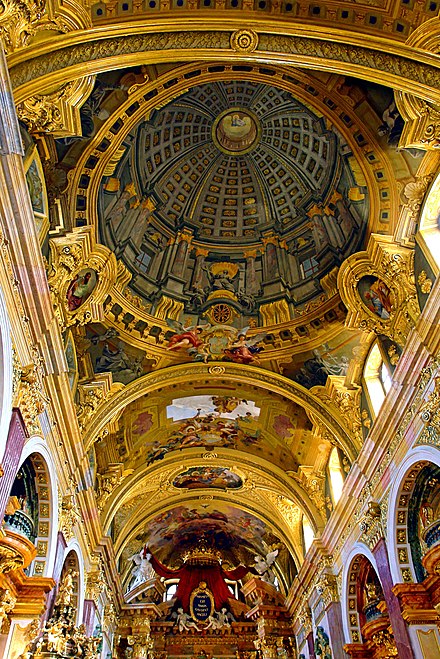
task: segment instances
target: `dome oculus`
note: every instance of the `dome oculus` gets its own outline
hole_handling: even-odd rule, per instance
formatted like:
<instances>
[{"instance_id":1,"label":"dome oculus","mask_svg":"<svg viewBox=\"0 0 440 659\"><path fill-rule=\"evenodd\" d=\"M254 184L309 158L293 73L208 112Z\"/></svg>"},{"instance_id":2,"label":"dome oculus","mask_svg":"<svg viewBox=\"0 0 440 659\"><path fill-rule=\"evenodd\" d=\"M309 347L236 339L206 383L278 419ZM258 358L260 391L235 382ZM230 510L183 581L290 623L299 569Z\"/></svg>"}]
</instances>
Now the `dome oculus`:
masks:
<instances>
[{"instance_id":1,"label":"dome oculus","mask_svg":"<svg viewBox=\"0 0 440 659\"><path fill-rule=\"evenodd\" d=\"M258 144L261 133L260 123L257 117L248 110L244 110L239 108L232 108L221 113L213 123L212 132L213 141L222 152L231 155L248 153Z\"/></svg>"}]
</instances>

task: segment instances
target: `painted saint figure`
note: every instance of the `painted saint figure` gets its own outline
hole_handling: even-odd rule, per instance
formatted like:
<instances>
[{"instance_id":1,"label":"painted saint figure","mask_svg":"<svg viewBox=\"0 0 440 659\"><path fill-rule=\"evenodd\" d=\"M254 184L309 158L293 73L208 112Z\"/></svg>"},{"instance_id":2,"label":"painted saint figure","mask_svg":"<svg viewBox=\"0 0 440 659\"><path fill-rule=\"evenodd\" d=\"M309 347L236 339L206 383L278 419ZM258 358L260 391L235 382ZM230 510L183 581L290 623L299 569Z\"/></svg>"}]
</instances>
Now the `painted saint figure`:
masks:
<instances>
[{"instance_id":1,"label":"painted saint figure","mask_svg":"<svg viewBox=\"0 0 440 659\"><path fill-rule=\"evenodd\" d=\"M89 269L80 271L71 282L66 293L67 303L69 311L76 311L90 295L96 284L96 274L93 270Z\"/></svg>"},{"instance_id":2,"label":"painted saint figure","mask_svg":"<svg viewBox=\"0 0 440 659\"><path fill-rule=\"evenodd\" d=\"M369 310L383 320L388 320L392 311L391 291L387 285L381 280L374 277L367 276L362 278L359 284L361 297L364 303Z\"/></svg>"}]
</instances>

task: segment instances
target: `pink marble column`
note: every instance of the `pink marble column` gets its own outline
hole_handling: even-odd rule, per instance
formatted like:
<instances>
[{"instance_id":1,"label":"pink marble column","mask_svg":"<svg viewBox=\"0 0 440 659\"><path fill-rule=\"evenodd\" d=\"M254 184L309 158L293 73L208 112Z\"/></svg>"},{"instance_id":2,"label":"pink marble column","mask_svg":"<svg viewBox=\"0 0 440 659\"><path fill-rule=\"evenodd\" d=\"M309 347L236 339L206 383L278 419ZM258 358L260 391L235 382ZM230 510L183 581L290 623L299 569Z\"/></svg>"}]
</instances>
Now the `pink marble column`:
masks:
<instances>
[{"instance_id":1,"label":"pink marble column","mask_svg":"<svg viewBox=\"0 0 440 659\"><path fill-rule=\"evenodd\" d=\"M307 635L307 644L309 655L309 659L316 659L314 644L313 631L309 631L311 632Z\"/></svg>"},{"instance_id":2,"label":"pink marble column","mask_svg":"<svg viewBox=\"0 0 440 659\"><path fill-rule=\"evenodd\" d=\"M375 557L379 576L380 579L390 621L393 631L394 638L398 652L399 659L416 659L411 645L408 630L405 622L402 616L399 602L392 590L393 585L386 544L384 538L381 538L372 551Z\"/></svg>"},{"instance_id":3,"label":"pink marble column","mask_svg":"<svg viewBox=\"0 0 440 659\"><path fill-rule=\"evenodd\" d=\"M348 657L344 649L345 642L343 632L342 611L340 602L332 602L327 609L328 633L330 639L332 652L334 657L339 657L342 659Z\"/></svg>"},{"instance_id":4,"label":"pink marble column","mask_svg":"<svg viewBox=\"0 0 440 659\"><path fill-rule=\"evenodd\" d=\"M95 602L92 600L84 599L83 618L83 623L86 628L86 633L89 637L92 635L95 627L95 621L97 609Z\"/></svg>"},{"instance_id":5,"label":"pink marble column","mask_svg":"<svg viewBox=\"0 0 440 659\"><path fill-rule=\"evenodd\" d=\"M64 562L64 554L67 544L65 540L64 535L60 532L58 532L57 539L57 544L55 558L54 570L52 575L54 580L58 583L60 579L63 566ZM52 611L54 603L56 592L56 588L52 588L54 589L48 594L47 601L47 605L46 609L45 620L50 618Z\"/></svg>"},{"instance_id":6,"label":"pink marble column","mask_svg":"<svg viewBox=\"0 0 440 659\"><path fill-rule=\"evenodd\" d=\"M23 421L21 413L17 408L13 408L5 450L2 462L3 474L0 480L0 519L2 520L4 516L5 510L16 475L20 464L23 447L28 434Z\"/></svg>"}]
</instances>

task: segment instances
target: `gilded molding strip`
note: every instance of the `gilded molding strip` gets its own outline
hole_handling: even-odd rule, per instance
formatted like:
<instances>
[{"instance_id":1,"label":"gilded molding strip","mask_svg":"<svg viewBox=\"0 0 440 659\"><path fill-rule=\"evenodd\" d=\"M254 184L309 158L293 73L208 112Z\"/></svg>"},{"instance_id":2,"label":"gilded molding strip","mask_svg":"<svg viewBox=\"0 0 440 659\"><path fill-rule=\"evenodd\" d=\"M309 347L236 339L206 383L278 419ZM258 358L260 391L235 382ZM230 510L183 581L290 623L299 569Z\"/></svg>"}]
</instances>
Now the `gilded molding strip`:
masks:
<instances>
[{"instance_id":1,"label":"gilded molding strip","mask_svg":"<svg viewBox=\"0 0 440 659\"><path fill-rule=\"evenodd\" d=\"M40 93L48 87L85 74L94 74L113 68L122 68L139 63L142 55L142 64L199 57L205 61L212 59L220 60L240 56L230 45L231 31L184 31L152 34L139 34L100 39L62 48L11 67L11 81L15 90L38 79L38 89ZM243 52L242 56L248 58L278 61L282 55L284 65L288 59L292 64L314 66L331 71L348 73L381 82L440 103L440 73L436 66L398 55L363 47L316 38L260 34L258 49L251 53ZM15 95L17 102L36 92L29 84L29 88ZM148 52L158 54L148 58ZM167 55L167 51L173 51L173 55ZM176 50L182 54L176 57Z\"/></svg>"}]
</instances>

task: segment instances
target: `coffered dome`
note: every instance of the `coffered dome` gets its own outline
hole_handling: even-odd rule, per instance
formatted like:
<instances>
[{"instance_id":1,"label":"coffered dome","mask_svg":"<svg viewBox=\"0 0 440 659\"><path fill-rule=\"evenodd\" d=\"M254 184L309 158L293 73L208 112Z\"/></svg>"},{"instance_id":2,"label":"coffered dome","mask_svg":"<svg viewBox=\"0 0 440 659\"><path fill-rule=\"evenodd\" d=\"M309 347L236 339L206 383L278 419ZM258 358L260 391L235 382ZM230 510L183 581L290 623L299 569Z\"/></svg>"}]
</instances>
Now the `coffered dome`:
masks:
<instances>
[{"instance_id":1,"label":"coffered dome","mask_svg":"<svg viewBox=\"0 0 440 659\"><path fill-rule=\"evenodd\" d=\"M286 91L264 84L247 81L229 81L197 86L156 112L136 129L136 171L141 188L155 201L157 215L170 230L184 223L193 228L197 238L223 243L231 240L256 241L263 231L274 227L283 233L296 229L304 220L311 206L321 200L327 200L337 186L349 188L349 169L340 153L346 150L341 139L325 122Z\"/></svg>"}]
</instances>

